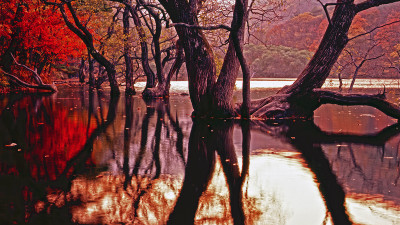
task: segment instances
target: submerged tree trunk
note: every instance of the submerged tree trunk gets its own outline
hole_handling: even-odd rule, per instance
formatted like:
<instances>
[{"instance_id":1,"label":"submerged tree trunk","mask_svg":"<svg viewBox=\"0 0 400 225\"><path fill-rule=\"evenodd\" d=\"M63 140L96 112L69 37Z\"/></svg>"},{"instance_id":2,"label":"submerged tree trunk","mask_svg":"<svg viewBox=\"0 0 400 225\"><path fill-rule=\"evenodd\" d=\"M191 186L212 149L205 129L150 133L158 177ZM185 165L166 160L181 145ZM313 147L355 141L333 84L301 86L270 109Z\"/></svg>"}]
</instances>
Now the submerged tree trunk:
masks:
<instances>
[{"instance_id":1,"label":"submerged tree trunk","mask_svg":"<svg viewBox=\"0 0 400 225\"><path fill-rule=\"evenodd\" d=\"M225 116L229 117L234 115L233 102L233 94L236 81L241 63L238 57L242 57L242 48L244 40L244 33L245 25L247 17L247 8L248 0L237 0L235 6L231 27L232 28L229 39L229 44L227 52L225 56L221 71L219 75L218 79L213 91L213 97L214 112L219 116ZM242 68L242 72L249 72L245 70L247 69Z\"/></svg>"},{"instance_id":2,"label":"submerged tree trunk","mask_svg":"<svg viewBox=\"0 0 400 225\"><path fill-rule=\"evenodd\" d=\"M176 58L169 71L166 77L165 78L163 73L162 78L158 83L156 87L146 89L143 93L143 97L148 99L160 97L169 97L170 85L171 80L174 74L178 74L180 69L183 64L184 60L184 54L182 45L181 45L179 39L176 44ZM161 61L158 63L162 63Z\"/></svg>"},{"instance_id":3,"label":"submerged tree trunk","mask_svg":"<svg viewBox=\"0 0 400 225\"><path fill-rule=\"evenodd\" d=\"M201 30L193 27L199 26L197 17L198 9L198 2L194 1L189 2L180 0L169 1L159 0L169 14L173 22L177 24L183 24L186 26L175 26L177 33L184 48L189 84L189 91L191 100L194 110L194 115L203 116L215 116L230 117L234 115L233 104L232 100L235 83L240 65L237 55L237 50L240 49L244 39L244 26L247 16L247 0L241 1L236 1L228 49L221 72L217 80L216 73L216 69L212 51Z\"/></svg>"},{"instance_id":4,"label":"submerged tree trunk","mask_svg":"<svg viewBox=\"0 0 400 225\"><path fill-rule=\"evenodd\" d=\"M201 30L182 26L175 27L175 28L184 49L186 65L188 75L190 99L194 110L194 115L207 115L210 111L209 109L212 104L211 98L212 96L213 88L216 82L216 68L212 51L210 46ZM172 21L175 23L182 23L190 25L198 25L197 12L197 1L190 1L190 3L185 0L172 0L168 1L164 0L159 0L170 16Z\"/></svg>"}]
</instances>

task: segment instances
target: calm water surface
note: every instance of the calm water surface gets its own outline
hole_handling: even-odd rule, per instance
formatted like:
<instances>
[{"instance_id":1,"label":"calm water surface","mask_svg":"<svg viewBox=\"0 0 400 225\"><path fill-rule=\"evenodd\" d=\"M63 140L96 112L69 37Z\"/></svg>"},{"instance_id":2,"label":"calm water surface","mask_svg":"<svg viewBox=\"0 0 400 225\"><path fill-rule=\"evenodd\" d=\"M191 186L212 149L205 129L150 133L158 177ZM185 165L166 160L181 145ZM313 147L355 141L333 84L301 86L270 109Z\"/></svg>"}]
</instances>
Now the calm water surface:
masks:
<instances>
[{"instance_id":1,"label":"calm water surface","mask_svg":"<svg viewBox=\"0 0 400 225\"><path fill-rule=\"evenodd\" d=\"M261 121L245 122L226 120L193 120L190 116L192 110L189 97L177 94L166 100L143 101L139 96L112 98L105 92L90 92L84 88L71 88L64 87L56 94L47 96L29 95L0 96L0 224L295 224L299 225L328 224L400 224L400 189L398 185L400 174L400 144L399 125L391 118L370 107L347 107L327 105L317 110L313 121L292 121L281 124ZM273 94L277 89L263 89L253 91L253 98ZM390 89L388 95L390 99L397 102L400 96L398 90ZM235 97L240 100L240 92Z\"/></svg>"}]
</instances>

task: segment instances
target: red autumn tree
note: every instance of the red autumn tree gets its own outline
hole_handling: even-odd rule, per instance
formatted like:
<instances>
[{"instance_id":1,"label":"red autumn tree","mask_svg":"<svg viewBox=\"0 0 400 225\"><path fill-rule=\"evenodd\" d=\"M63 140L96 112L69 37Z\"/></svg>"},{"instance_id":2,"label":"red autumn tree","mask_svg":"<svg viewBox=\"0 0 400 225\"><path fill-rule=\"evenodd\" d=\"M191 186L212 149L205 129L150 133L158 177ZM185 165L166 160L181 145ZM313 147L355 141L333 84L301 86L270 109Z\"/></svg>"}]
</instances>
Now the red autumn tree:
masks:
<instances>
[{"instance_id":1,"label":"red autumn tree","mask_svg":"<svg viewBox=\"0 0 400 225\"><path fill-rule=\"evenodd\" d=\"M14 62L13 55L19 63L26 65L41 74L45 81L50 73L52 64L65 62L71 58L80 57L86 48L81 42L77 42L73 34L65 25L57 11L52 7L44 5L40 0L27 0L25 1L15 0L0 3L0 66L4 71L14 74L22 80L29 82L31 75L24 70L18 71L22 68L13 66Z\"/></svg>"}]
</instances>

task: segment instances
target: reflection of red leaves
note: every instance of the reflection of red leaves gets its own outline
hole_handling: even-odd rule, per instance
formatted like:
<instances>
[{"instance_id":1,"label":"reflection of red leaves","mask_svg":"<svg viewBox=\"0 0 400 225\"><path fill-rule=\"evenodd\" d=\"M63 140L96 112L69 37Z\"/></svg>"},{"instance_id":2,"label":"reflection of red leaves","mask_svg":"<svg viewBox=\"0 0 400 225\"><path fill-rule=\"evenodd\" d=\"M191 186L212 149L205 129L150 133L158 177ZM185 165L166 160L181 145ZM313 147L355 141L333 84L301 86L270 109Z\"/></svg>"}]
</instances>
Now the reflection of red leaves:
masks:
<instances>
[{"instance_id":1,"label":"reflection of red leaves","mask_svg":"<svg viewBox=\"0 0 400 225\"><path fill-rule=\"evenodd\" d=\"M33 107L28 105L28 102L21 102L21 106L23 105L27 115L26 122L26 131L27 149L24 149L24 157L30 170L31 176L35 179L45 179L54 180L61 174L66 167L67 163L82 149L88 137L93 130L92 126L87 133L87 121L84 121L78 111L70 111L62 107L56 105L44 104L46 109L36 114L27 111Z\"/></svg>"}]
</instances>

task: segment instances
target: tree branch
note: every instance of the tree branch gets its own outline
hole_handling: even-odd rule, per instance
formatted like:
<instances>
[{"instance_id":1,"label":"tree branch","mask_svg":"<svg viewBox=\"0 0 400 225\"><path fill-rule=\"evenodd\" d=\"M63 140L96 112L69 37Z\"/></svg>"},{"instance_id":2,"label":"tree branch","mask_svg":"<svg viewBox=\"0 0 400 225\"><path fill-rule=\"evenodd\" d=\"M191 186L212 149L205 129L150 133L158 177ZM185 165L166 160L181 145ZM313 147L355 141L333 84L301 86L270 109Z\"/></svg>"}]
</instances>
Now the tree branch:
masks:
<instances>
[{"instance_id":1,"label":"tree branch","mask_svg":"<svg viewBox=\"0 0 400 225\"><path fill-rule=\"evenodd\" d=\"M33 75L35 80L38 84L39 85L43 85L43 82L39 75L38 75L36 71L33 70L25 65L18 63L12 53L10 53L10 54L13 59L15 64L18 66L22 67L27 70L31 72L32 72Z\"/></svg>"},{"instance_id":2,"label":"tree branch","mask_svg":"<svg viewBox=\"0 0 400 225\"><path fill-rule=\"evenodd\" d=\"M85 34L86 38L88 38L92 43L93 39L92 34L84 27L77 16L75 11L72 6L70 2L69 3L68 1L67 6L73 18L75 25Z\"/></svg>"},{"instance_id":3,"label":"tree branch","mask_svg":"<svg viewBox=\"0 0 400 225\"><path fill-rule=\"evenodd\" d=\"M11 79L17 84L23 87L37 89L41 90L45 90L53 92L56 92L57 90L55 86L53 85L46 84L34 85L27 83L21 80L17 77L16 76L6 72L0 69L0 73L1 72L10 79Z\"/></svg>"},{"instance_id":4,"label":"tree branch","mask_svg":"<svg viewBox=\"0 0 400 225\"><path fill-rule=\"evenodd\" d=\"M327 18L329 25L332 25L332 23L329 13L327 9L328 6L335 6L339 5L348 4L344 2L340 3L328 3L324 4L321 0L317 0L321 5L322 6Z\"/></svg>"},{"instance_id":5,"label":"tree branch","mask_svg":"<svg viewBox=\"0 0 400 225\"><path fill-rule=\"evenodd\" d=\"M385 100L385 94L376 94L372 95L368 94L343 94L335 92L318 89L313 90L313 92L318 97L320 104L325 104L329 103L330 104L345 105L349 106L354 105L366 105L374 107L381 111L387 115L392 117L398 119L400 118L400 108L396 105Z\"/></svg>"},{"instance_id":6,"label":"tree branch","mask_svg":"<svg viewBox=\"0 0 400 225\"><path fill-rule=\"evenodd\" d=\"M369 0L362 2L355 5L356 9L356 13L363 11L367 9L381 5L386 4L392 3L400 1L400 0Z\"/></svg>"},{"instance_id":7,"label":"tree branch","mask_svg":"<svg viewBox=\"0 0 400 225\"><path fill-rule=\"evenodd\" d=\"M398 21L389 22L391 23L384 24L380 26L378 26L374 28L367 32L360 34L348 39L348 41L350 41L365 35L369 34L378 29L382 28L386 26L392 25L396 23L399 23L400 21L400 20L396 20Z\"/></svg>"},{"instance_id":8,"label":"tree branch","mask_svg":"<svg viewBox=\"0 0 400 225\"><path fill-rule=\"evenodd\" d=\"M329 25L332 25L332 23L329 13L327 9L327 5L322 3L321 0L317 0L321 5L322 6L327 18Z\"/></svg>"}]
</instances>

